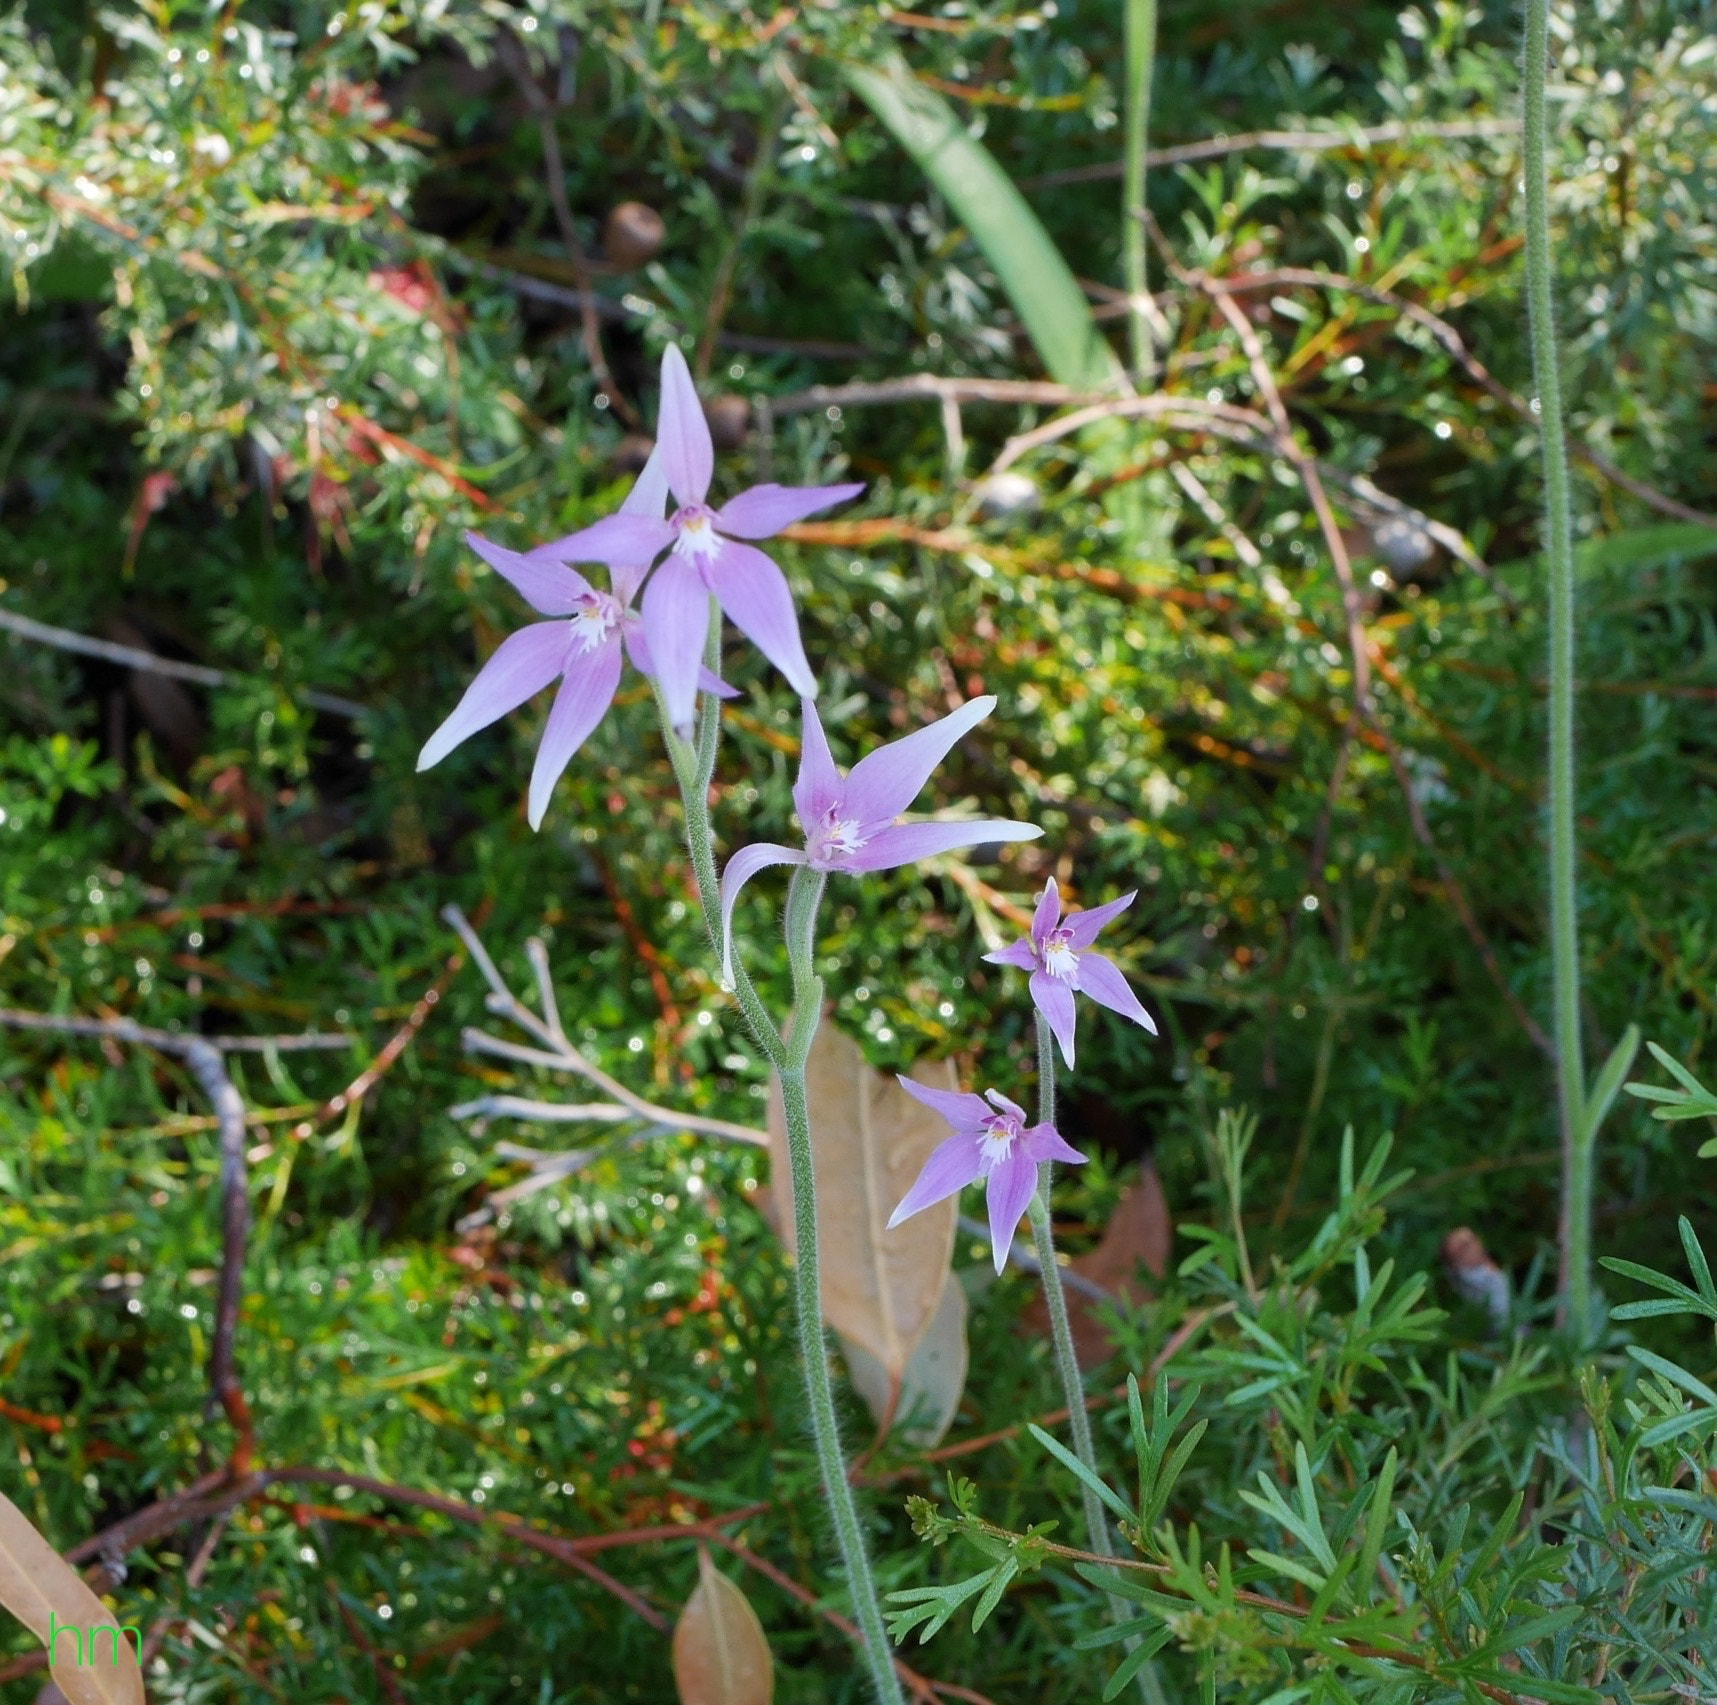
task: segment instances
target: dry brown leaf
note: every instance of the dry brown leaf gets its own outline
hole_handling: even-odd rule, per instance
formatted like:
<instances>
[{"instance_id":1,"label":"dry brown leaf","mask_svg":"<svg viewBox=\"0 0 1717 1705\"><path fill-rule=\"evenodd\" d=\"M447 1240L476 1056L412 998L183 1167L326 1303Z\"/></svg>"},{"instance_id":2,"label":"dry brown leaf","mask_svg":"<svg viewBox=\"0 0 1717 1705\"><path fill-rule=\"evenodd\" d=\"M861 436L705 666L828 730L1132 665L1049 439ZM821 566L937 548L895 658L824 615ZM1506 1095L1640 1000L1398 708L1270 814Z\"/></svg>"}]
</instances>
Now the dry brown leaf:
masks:
<instances>
[{"instance_id":1,"label":"dry brown leaf","mask_svg":"<svg viewBox=\"0 0 1717 1705\"><path fill-rule=\"evenodd\" d=\"M133 1643L125 1638L115 1614L110 1613L77 1572L63 1560L43 1536L5 1496L0 1493L0 1601L48 1648L52 1675L70 1705L144 1705L145 1693ZM100 1660L95 1662L95 1636L99 1630L104 1636ZM77 1635L77 1654L65 1637L68 1631ZM50 1647L50 1626L57 1637Z\"/></svg>"},{"instance_id":2,"label":"dry brown leaf","mask_svg":"<svg viewBox=\"0 0 1717 1705\"><path fill-rule=\"evenodd\" d=\"M1069 1262L1069 1268L1123 1301L1135 1304L1148 1300L1152 1291L1139 1280L1140 1267L1159 1277L1166 1268L1172 1251L1173 1229L1169 1209L1154 1167L1147 1159L1138 1181L1124 1190L1097 1247ZM1080 1290L1064 1287L1078 1363L1086 1369L1099 1365L1115 1350L1098 1317L1102 1304ZM1048 1310L1040 1294L1021 1317L1029 1330L1049 1334Z\"/></svg>"},{"instance_id":3,"label":"dry brown leaf","mask_svg":"<svg viewBox=\"0 0 1717 1705\"><path fill-rule=\"evenodd\" d=\"M920 1213L890 1232L887 1221L936 1146L950 1134L943 1119L908 1096L892 1078L869 1068L856 1044L825 1020L812 1046L806 1074L817 1188L823 1312L829 1326L866 1353L898 1383L942 1300L956 1233L957 1203L952 1199ZM773 1192L784 1243L794 1249L792 1191L784 1115L777 1086L770 1099L769 1124ZM930 1087L958 1089L952 1063L914 1067L914 1078Z\"/></svg>"},{"instance_id":4,"label":"dry brown leaf","mask_svg":"<svg viewBox=\"0 0 1717 1705\"><path fill-rule=\"evenodd\" d=\"M672 1663L680 1705L769 1705L773 1697L773 1664L762 1625L740 1588L716 1569L707 1549L699 1547L699 1584L688 1600L675 1627L672 1643Z\"/></svg>"},{"instance_id":5,"label":"dry brown leaf","mask_svg":"<svg viewBox=\"0 0 1717 1705\"><path fill-rule=\"evenodd\" d=\"M950 1271L944 1282L942 1298L898 1383L892 1382L883 1367L860 1346L843 1337L841 1343L852 1384L869 1409L879 1428L901 1426L905 1441L920 1448L932 1448L942 1441L958 1410L968 1372L967 1297L959 1278Z\"/></svg>"}]
</instances>

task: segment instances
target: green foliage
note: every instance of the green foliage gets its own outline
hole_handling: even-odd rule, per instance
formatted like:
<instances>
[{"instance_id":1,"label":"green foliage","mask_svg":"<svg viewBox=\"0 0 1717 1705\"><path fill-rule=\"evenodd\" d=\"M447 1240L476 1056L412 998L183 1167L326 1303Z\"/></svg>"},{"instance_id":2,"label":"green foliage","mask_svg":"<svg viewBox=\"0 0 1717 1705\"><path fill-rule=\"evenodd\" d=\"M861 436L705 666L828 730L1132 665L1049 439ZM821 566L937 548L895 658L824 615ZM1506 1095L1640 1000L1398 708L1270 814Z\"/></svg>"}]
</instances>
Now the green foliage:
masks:
<instances>
[{"instance_id":1,"label":"green foliage","mask_svg":"<svg viewBox=\"0 0 1717 1705\"><path fill-rule=\"evenodd\" d=\"M935 1635L982 1588L985 1614L1008 1582L1013 1543L1140 1607L1137 1617L1081 1639L1081 1650L1140 1640L1111 1675L1104 1697L1112 1698L1161 1653L1178 1653L1170 1686L1256 1699L1380 1700L1532 1697L1569 1705L1703 1687L1717 1597L1699 1538L1712 1501L1697 1491L1717 1464L1717 1393L1684 1368L1634 1344L1579 1373L1580 1416L1543 1396L1542 1355L1521 1346L1447 1353L1446 1402L1434 1403L1410 1335L1379 1344L1369 1328L1389 1263L1367 1278L1385 1144L1377 1145L1334 1220L1257 1292L1238 1295L1211 1262L1194 1269L1200 1284L1169 1306L1213 1301L1207 1346L1157 1377L1148 1423L1136 1378L1128 1381L1128 1418L1146 1510L1168 1519L1121 1525L1137 1554L1111 1565L984 1520L972 1484L955 1486L952 1516L921 1506L914 1527L939 1543L958 1534L997 1560L981 1574L895 1596L913 1606L898 1621ZM1307 1396L1262 1415L1252 1404L1257 1343L1269 1342L1284 1373L1280 1388ZM1329 1249L1353 1272L1345 1300L1331 1299ZM1308 1330L1288 1345L1262 1321L1300 1315ZM1263 1535L1263 1543L1205 1539L1211 1528ZM1352 1380L1319 1372L1322 1361L1349 1364ZM1126 1510L1119 1493L1103 1488L1112 1509Z\"/></svg>"},{"instance_id":2,"label":"green foliage","mask_svg":"<svg viewBox=\"0 0 1717 1705\"><path fill-rule=\"evenodd\" d=\"M1144 1678L1170 1699L1673 1698L1711 1695L1709 1266L1710 1172L1668 1122L1706 1114L1717 945L1712 529L1650 508L1637 486L1710 510L1714 125L1710 3L1595 0L1558 41L1557 248L1572 430L1637 489L1578 465L1585 989L1594 1059L1639 1025L1675 1085L1612 1105L1600 1146L1598 1247L1625 1290L1584 1388L1547 1326L1541 1274L1556 1222L1547 1071L1518 1013L1544 1014L1535 437L1398 297L1451 326L1506 391L1529 391L1515 231L1515 17L1508 7L1163 2L1152 143L1399 124L1395 141L1237 153L1150 172L1150 206L1181 264L1232 281L1340 513L1392 754L1353 734L1343 595L1302 489L1266 445L1143 420L1022 454L1037 503L1000 515L954 479L943 424L925 403L806 405L811 385L928 375L1042 379L1051 352L1021 268L852 92L851 69L891 43L1021 194L1112 343L1122 337L1119 178L1039 180L1117 163L1121 9L970 5L925 27L886 7L584 4L31 3L0 24L0 608L223 672L209 689L0 635L0 1004L226 1035L346 1031L341 1051L231 1055L248 1110L253 1239L237 1350L259 1461L426 1490L569 1537L604 1539L754 1509L726 1533L835 1609L789 1360L788 1288L753 1152L675 1133L451 1118L474 1095L567 1096L535 1066L464 1053L484 992L436 917L462 903L518 988L538 933L577 1045L633 1089L684 1110L759 1123L765 1073L712 972L646 695L627 691L530 836L518 807L540 710L527 708L419 777L419 746L522 609L462 544L469 525L519 546L582 526L625 489L631 424L598 407L556 189L564 189L620 395L650 422L649 373L672 337L752 416L718 480L865 478L863 503L783 546L840 762L971 691L1004 703L925 800L1042 822L1040 852L836 887L819 964L839 1019L884 1067L965 1048L986 1083L1026 1077L1032 1048L1014 986L977 964L1052 870L1082 904L1139 888L1117 956L1163 1023L1162 1042L1090 1014L1063 1127L1094 1159L1058 1184L1057 1220L1090 1245L1148 1149L1181 1225L1173 1272L1151 1304L1111 1308L1099 1447L1137 1569L1059 1556L1080 1482L1031 1432L1059 1403L1045 1347L1017 1334L1030 1280L987 1281L965 1242L974 1370L952 1440L970 1481L917 1547L897 1501L943 1471L898 1441L866 1459L878 1551L917 1665L996 1700L1080 1701ZM195 1084L167 1057L0 1032L0 1424L6 1492L65 1547L221 1465L235 1435L206 1405L222 1157ZM604 1585L486 1528L350 1487L285 1486L132 1552L120 1607L163 1628L161 1699L667 1699L662 1638ZM737 643L717 824L725 846L789 832L794 702ZM1161 389L1213 407L1257 404L1250 362L1210 302L1153 258ZM855 1698L847 1639L776 1581L746 1573L778 1659L782 1705ZM1517 1283L1502 1337L1436 1273L1438 1243L1466 1222ZM697 1578L691 1541L648 1539L587 1558L668 1615ZM661 252L626 270L601 252L607 212L628 199L661 212ZM976 475L1044 410L962 404L966 467ZM1449 528L1494 566L1493 586L1366 499L1358 478ZM520 1146L601 1152L535 1192ZM759 882L740 910L756 941L775 901ZM559 185L520 68L549 105Z\"/></svg>"}]
</instances>

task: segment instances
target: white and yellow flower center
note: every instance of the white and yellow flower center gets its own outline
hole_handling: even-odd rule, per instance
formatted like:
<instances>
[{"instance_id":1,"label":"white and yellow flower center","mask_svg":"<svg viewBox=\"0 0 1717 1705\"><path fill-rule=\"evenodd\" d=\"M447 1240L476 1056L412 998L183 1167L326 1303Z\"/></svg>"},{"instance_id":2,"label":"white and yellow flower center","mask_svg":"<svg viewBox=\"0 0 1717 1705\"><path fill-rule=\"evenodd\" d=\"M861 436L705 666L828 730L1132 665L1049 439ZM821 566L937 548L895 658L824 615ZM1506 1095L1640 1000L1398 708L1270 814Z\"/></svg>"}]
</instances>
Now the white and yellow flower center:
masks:
<instances>
[{"instance_id":1,"label":"white and yellow flower center","mask_svg":"<svg viewBox=\"0 0 1717 1705\"><path fill-rule=\"evenodd\" d=\"M620 619L619 603L610 595L593 592L581 596L570 618L573 642L581 652L589 653L606 640Z\"/></svg>"},{"instance_id":2,"label":"white and yellow flower center","mask_svg":"<svg viewBox=\"0 0 1717 1705\"><path fill-rule=\"evenodd\" d=\"M831 810L822 823L813 829L807 838L807 852L814 868L856 852L866 845L868 838L860 833L860 824L856 819L837 819Z\"/></svg>"},{"instance_id":3,"label":"white and yellow flower center","mask_svg":"<svg viewBox=\"0 0 1717 1705\"><path fill-rule=\"evenodd\" d=\"M1020 1134L1017 1122L1010 1117L997 1115L986 1122L979 1139L980 1154L988 1170L1010 1159L1014 1143Z\"/></svg>"},{"instance_id":4,"label":"white and yellow flower center","mask_svg":"<svg viewBox=\"0 0 1717 1705\"><path fill-rule=\"evenodd\" d=\"M1063 981L1071 981L1077 970L1078 956L1068 940L1064 931L1058 931L1050 936L1042 951L1043 964L1047 973Z\"/></svg>"},{"instance_id":5,"label":"white and yellow flower center","mask_svg":"<svg viewBox=\"0 0 1717 1705\"><path fill-rule=\"evenodd\" d=\"M714 527L712 512L702 505L686 505L676 512L671 521L678 533L672 548L675 554L689 557L695 561L704 561L716 555L721 547L721 540Z\"/></svg>"}]
</instances>

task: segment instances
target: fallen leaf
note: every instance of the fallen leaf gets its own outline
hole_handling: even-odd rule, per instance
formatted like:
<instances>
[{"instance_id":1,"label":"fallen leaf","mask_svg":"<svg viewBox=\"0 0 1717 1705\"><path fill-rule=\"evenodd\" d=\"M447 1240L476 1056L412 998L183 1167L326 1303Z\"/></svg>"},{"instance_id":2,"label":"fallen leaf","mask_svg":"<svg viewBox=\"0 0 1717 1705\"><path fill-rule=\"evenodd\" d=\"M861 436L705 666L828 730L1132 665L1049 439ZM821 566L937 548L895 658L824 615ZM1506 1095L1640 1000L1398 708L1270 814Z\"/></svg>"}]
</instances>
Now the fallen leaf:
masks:
<instances>
[{"instance_id":1,"label":"fallen leaf","mask_svg":"<svg viewBox=\"0 0 1717 1705\"><path fill-rule=\"evenodd\" d=\"M887 1231L888 1219L948 1130L943 1119L908 1096L894 1079L868 1067L857 1045L826 1020L812 1045L806 1076L817 1192L823 1316L842 1339L869 1354L893 1384L899 1383L942 1300L956 1233L957 1204L952 1198ZM784 1243L794 1250L793 1201L784 1114L777 1085L772 1092L768 1119L774 1196ZM952 1063L914 1067L914 1078L930 1087L957 1089Z\"/></svg>"},{"instance_id":2,"label":"fallen leaf","mask_svg":"<svg viewBox=\"0 0 1717 1705\"><path fill-rule=\"evenodd\" d=\"M773 1697L773 1664L764 1632L752 1607L739 1587L716 1569L707 1548L699 1547L699 1581L676 1624L672 1642L672 1663L680 1705L769 1705Z\"/></svg>"},{"instance_id":3,"label":"fallen leaf","mask_svg":"<svg viewBox=\"0 0 1717 1705\"><path fill-rule=\"evenodd\" d=\"M862 1346L843 1337L840 1342L852 1384L869 1409L880 1430L900 1427L904 1441L923 1449L939 1445L957 1413L968 1373L967 1298L959 1278L950 1271L945 1278L941 1300L897 1385L883 1368Z\"/></svg>"},{"instance_id":4,"label":"fallen leaf","mask_svg":"<svg viewBox=\"0 0 1717 1705\"><path fill-rule=\"evenodd\" d=\"M47 1648L53 1677L70 1705L144 1705L145 1696L135 1648L116 1620L75 1570L63 1560L43 1536L5 1496L0 1493L0 1604L10 1610ZM106 1636L99 1661L94 1657L97 1632ZM68 1632L76 1635L77 1654L64 1637Z\"/></svg>"},{"instance_id":5,"label":"fallen leaf","mask_svg":"<svg viewBox=\"0 0 1717 1705\"><path fill-rule=\"evenodd\" d=\"M1152 1291L1139 1280L1140 1266L1158 1277L1165 1271L1172 1251L1173 1231L1169 1209L1153 1165L1147 1159L1137 1182L1125 1188L1097 1247L1067 1263L1067 1268L1102 1288L1120 1301L1135 1304L1149 1300ZM1063 1285L1078 1363L1084 1370L1103 1363L1115 1349L1099 1318L1100 1302L1083 1291ZM1047 1306L1040 1293L1021 1318L1027 1329L1047 1335L1050 1329Z\"/></svg>"}]
</instances>

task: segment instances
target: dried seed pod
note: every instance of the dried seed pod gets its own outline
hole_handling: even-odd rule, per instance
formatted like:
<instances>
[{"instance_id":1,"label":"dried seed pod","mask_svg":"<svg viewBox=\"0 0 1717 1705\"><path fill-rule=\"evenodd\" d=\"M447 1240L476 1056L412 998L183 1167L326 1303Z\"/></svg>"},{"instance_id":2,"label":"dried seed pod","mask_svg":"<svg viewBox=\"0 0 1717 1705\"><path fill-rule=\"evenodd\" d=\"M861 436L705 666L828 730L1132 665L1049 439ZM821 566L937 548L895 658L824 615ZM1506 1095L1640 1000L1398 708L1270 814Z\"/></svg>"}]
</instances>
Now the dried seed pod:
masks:
<instances>
[{"instance_id":1,"label":"dried seed pod","mask_svg":"<svg viewBox=\"0 0 1717 1705\"><path fill-rule=\"evenodd\" d=\"M981 481L974 489L973 494L979 514L986 519L1001 519L1035 512L1041 502L1037 484L1026 474L1014 472L1003 472Z\"/></svg>"},{"instance_id":2,"label":"dried seed pod","mask_svg":"<svg viewBox=\"0 0 1717 1705\"><path fill-rule=\"evenodd\" d=\"M643 469L654 449L654 441L647 436L639 434L626 434L615 448L610 459L613 472L636 474Z\"/></svg>"},{"instance_id":3,"label":"dried seed pod","mask_svg":"<svg viewBox=\"0 0 1717 1705\"><path fill-rule=\"evenodd\" d=\"M610 210L604 225L603 243L605 258L622 271L635 270L654 258L663 246L666 226L661 215L653 208L641 202L629 201L618 204Z\"/></svg>"},{"instance_id":4,"label":"dried seed pod","mask_svg":"<svg viewBox=\"0 0 1717 1705\"><path fill-rule=\"evenodd\" d=\"M717 450L727 451L739 448L745 441L750 427L750 406L745 398L731 394L721 394L708 399L704 406L713 444Z\"/></svg>"}]
</instances>

